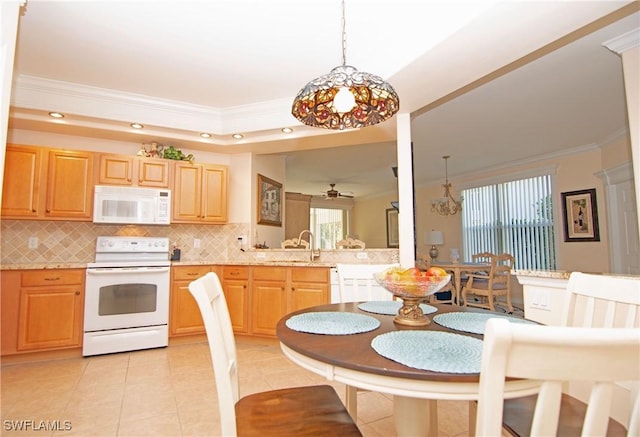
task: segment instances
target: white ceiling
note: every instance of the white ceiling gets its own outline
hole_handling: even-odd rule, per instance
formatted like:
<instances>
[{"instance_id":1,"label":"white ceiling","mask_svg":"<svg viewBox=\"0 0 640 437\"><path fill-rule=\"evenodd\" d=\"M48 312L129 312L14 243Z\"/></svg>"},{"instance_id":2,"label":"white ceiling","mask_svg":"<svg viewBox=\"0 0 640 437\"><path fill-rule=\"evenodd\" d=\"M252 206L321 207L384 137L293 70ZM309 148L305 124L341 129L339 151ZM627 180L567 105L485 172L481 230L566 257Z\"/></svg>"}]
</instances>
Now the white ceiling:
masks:
<instances>
[{"instance_id":1,"label":"white ceiling","mask_svg":"<svg viewBox=\"0 0 640 437\"><path fill-rule=\"evenodd\" d=\"M303 126L289 114L292 98L305 83L341 63L340 6L339 0L267 0L153 1L29 1L21 18L17 44L10 127L116 139L123 141L172 143L190 149L232 153L288 153L286 190L318 195L332 183L340 190L353 192L358 197L396 190L391 168L395 163L395 119L374 127L339 133ZM625 132L627 124L620 58L602 46L603 42L639 27L639 13L627 16L639 2L619 1L571 2L508 2L389 0L346 0L347 64L388 79L400 96L402 112L411 113L416 184L431 182L444 177L443 155L449 155L449 177L591 145ZM62 123L52 123L45 114L53 109L67 114ZM601 18L581 37L567 34ZM145 124L144 133L133 132L127 124L134 121ZM287 125L295 129L288 137L279 131ZM214 134L208 141L197 137L200 131ZM613 18L604 16L626 6L626 10ZM237 131L246 135L241 141L230 138ZM562 38L555 52L546 46ZM529 54L539 49L543 56Z\"/></svg>"}]
</instances>

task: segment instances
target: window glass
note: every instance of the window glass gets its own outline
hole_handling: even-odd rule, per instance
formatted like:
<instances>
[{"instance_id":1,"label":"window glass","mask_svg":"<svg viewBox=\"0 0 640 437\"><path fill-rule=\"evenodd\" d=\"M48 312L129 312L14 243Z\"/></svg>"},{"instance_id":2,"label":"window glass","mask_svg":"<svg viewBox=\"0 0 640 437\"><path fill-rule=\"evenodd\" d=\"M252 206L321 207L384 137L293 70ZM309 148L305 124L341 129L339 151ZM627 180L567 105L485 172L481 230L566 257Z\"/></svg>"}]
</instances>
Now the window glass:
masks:
<instances>
[{"instance_id":1,"label":"window glass","mask_svg":"<svg viewBox=\"0 0 640 437\"><path fill-rule=\"evenodd\" d=\"M551 175L536 177L468 189L461 191L464 200L462 212L464 259L470 261L473 254L482 252L509 253L515 257L515 269L556 270L556 258L552 200Z\"/></svg>"},{"instance_id":2,"label":"window glass","mask_svg":"<svg viewBox=\"0 0 640 437\"><path fill-rule=\"evenodd\" d=\"M346 237L348 230L348 209L342 209L310 208L310 209L310 216L311 228L314 238L314 243L316 248L325 249L336 249L336 243Z\"/></svg>"}]
</instances>

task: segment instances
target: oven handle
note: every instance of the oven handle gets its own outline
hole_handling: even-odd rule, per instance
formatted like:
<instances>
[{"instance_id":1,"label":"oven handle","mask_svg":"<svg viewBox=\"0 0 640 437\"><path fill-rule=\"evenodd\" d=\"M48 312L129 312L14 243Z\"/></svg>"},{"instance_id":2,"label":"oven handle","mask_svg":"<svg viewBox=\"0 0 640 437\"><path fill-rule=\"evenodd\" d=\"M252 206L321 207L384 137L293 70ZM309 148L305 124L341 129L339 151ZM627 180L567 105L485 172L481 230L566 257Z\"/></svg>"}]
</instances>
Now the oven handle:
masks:
<instances>
[{"instance_id":1,"label":"oven handle","mask_svg":"<svg viewBox=\"0 0 640 437\"><path fill-rule=\"evenodd\" d=\"M170 268L168 267L120 267L118 268L107 268L91 269L87 269L87 274L96 275L112 275L122 273L128 273L132 272L139 273L157 273L168 272Z\"/></svg>"}]
</instances>

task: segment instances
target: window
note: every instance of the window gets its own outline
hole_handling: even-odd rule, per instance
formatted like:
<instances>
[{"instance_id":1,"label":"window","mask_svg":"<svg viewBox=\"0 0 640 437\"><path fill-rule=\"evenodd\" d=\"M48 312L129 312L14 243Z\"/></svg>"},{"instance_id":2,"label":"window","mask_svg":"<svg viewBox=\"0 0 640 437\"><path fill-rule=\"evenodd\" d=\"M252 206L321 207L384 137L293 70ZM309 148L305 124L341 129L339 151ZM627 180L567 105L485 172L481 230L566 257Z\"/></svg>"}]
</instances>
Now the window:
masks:
<instances>
[{"instance_id":1,"label":"window","mask_svg":"<svg viewBox=\"0 0 640 437\"><path fill-rule=\"evenodd\" d=\"M337 242L345 238L348 232L349 214L349 209L321 208L310 207L310 214L311 229L314 236L315 247L322 249L335 249Z\"/></svg>"},{"instance_id":2,"label":"window","mask_svg":"<svg viewBox=\"0 0 640 437\"><path fill-rule=\"evenodd\" d=\"M555 270L556 266L556 259L552 201L551 174L519 180L463 190L462 194L464 201L462 213L463 231L463 246L466 261L471 261L471 254L483 252L501 253L506 252L515 256L515 269Z\"/></svg>"}]
</instances>

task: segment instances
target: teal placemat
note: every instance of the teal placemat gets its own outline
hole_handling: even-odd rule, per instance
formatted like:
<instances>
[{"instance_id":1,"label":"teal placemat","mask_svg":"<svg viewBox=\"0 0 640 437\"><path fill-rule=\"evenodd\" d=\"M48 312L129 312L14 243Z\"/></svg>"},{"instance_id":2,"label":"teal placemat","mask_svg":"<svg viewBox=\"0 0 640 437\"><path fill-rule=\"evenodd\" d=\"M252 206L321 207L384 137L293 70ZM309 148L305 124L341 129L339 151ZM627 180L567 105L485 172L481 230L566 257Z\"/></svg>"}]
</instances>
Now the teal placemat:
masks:
<instances>
[{"instance_id":1,"label":"teal placemat","mask_svg":"<svg viewBox=\"0 0 640 437\"><path fill-rule=\"evenodd\" d=\"M488 319L493 318L503 318L515 323L519 323L536 324L533 322L522 319L494 313L485 313L457 312L450 312L437 315L433 317L433 321L441 325L451 329L477 334L484 334L485 326Z\"/></svg>"},{"instance_id":2,"label":"teal placemat","mask_svg":"<svg viewBox=\"0 0 640 437\"><path fill-rule=\"evenodd\" d=\"M402 305L402 301L395 301L370 301L361 303L357 306L360 310L372 313L387 315L397 315L399 310ZM438 309L430 305L424 304L420 304L420 308L421 308L424 314L430 314L436 312Z\"/></svg>"},{"instance_id":3,"label":"teal placemat","mask_svg":"<svg viewBox=\"0 0 640 437\"><path fill-rule=\"evenodd\" d=\"M286 326L295 331L317 334L336 335L346 335L367 332L376 329L380 326L380 321L372 317L365 315L353 313L337 312L312 312L293 316L285 322Z\"/></svg>"},{"instance_id":4,"label":"teal placemat","mask_svg":"<svg viewBox=\"0 0 640 437\"><path fill-rule=\"evenodd\" d=\"M479 373L481 368L482 340L463 335L438 331L394 331L377 336L372 341L371 345L378 354L412 368L447 373Z\"/></svg>"}]
</instances>

